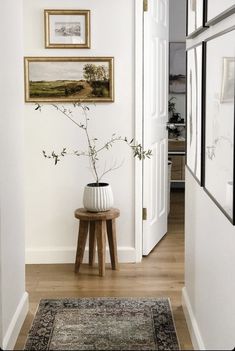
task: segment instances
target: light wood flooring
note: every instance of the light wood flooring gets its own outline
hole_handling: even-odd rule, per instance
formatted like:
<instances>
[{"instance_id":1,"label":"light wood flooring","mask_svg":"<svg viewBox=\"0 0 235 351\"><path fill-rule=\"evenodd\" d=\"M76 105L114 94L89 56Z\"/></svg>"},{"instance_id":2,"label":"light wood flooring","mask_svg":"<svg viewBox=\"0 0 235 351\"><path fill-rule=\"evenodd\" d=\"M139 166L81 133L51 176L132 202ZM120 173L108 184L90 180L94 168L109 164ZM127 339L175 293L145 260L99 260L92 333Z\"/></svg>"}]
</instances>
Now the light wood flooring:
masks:
<instances>
[{"instance_id":1,"label":"light wood flooring","mask_svg":"<svg viewBox=\"0 0 235 351\"><path fill-rule=\"evenodd\" d=\"M86 265L82 265L79 275L74 274L74 265L69 264L55 265L26 265L26 289L29 294L30 310L17 341L15 349L22 350L39 301L43 298L95 297L170 297L178 336L180 344L182 350L193 350L185 320L181 304L181 291L184 284L184 193L172 193L171 200L171 211L169 219L169 228L168 233L151 253L148 257L144 257L141 263L137 264L120 264L120 271L112 271L107 265L105 277L99 277L97 268L91 268Z\"/></svg>"}]
</instances>

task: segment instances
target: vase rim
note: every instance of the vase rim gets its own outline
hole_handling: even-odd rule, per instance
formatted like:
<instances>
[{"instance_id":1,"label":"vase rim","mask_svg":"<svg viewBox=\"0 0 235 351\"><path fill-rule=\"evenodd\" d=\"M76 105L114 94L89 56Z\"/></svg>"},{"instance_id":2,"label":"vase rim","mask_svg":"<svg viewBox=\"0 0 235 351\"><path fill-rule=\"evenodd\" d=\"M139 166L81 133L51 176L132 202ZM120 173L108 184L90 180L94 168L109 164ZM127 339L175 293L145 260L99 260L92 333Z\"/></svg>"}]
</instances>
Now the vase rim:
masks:
<instances>
[{"instance_id":1,"label":"vase rim","mask_svg":"<svg viewBox=\"0 0 235 351\"><path fill-rule=\"evenodd\" d=\"M110 185L108 183L100 182L98 183L89 183L85 186L90 187L106 187Z\"/></svg>"}]
</instances>

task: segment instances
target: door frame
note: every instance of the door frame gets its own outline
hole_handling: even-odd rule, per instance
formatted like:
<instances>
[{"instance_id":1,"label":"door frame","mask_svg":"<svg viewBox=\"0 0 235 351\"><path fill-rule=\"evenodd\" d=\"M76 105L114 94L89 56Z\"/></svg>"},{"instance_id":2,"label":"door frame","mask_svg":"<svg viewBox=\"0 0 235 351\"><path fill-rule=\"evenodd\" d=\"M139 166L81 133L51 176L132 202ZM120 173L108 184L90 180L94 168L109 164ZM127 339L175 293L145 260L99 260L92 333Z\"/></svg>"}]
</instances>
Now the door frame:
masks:
<instances>
[{"instance_id":1,"label":"door frame","mask_svg":"<svg viewBox=\"0 0 235 351\"><path fill-rule=\"evenodd\" d=\"M143 5L143 0L135 0L135 27L134 31L135 37L135 69L134 73L135 83L135 126L134 128L135 138L139 143L143 144L143 95L144 90L143 87L143 25L144 16ZM135 211L135 248L136 262L141 262L143 254L143 221L142 217L143 205L143 162L135 158L135 165L134 169L135 175L135 201L134 209Z\"/></svg>"},{"instance_id":2,"label":"door frame","mask_svg":"<svg viewBox=\"0 0 235 351\"><path fill-rule=\"evenodd\" d=\"M143 145L144 137L144 81L143 77L144 69L144 18L145 14L144 9L144 0L136 0L134 5L135 17L135 24L134 33L135 37L134 41L135 47L135 68L134 72L135 86L135 128L134 126L135 134L135 139ZM141 262L143 255L143 183L143 161L139 161L138 159L135 159L134 173L135 171L134 194L135 198L134 202L135 220L134 224L135 228L135 252L136 262Z\"/></svg>"}]
</instances>

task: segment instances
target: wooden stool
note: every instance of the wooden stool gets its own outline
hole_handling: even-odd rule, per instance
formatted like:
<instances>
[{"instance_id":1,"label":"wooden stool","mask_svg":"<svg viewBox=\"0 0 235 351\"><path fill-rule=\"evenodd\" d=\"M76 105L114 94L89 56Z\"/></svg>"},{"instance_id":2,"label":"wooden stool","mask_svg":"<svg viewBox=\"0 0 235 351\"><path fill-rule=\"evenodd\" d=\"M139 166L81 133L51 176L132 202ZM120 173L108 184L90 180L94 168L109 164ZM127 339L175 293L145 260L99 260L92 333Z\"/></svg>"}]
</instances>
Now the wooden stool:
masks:
<instances>
[{"instance_id":1,"label":"wooden stool","mask_svg":"<svg viewBox=\"0 0 235 351\"><path fill-rule=\"evenodd\" d=\"M89 264L91 267L94 263L96 246L95 245L95 237L97 240L98 253L99 275L101 276L105 276L105 265L106 243L106 231L108 238L109 246L112 269L117 271L118 267L117 249L116 236L116 232L115 219L120 216L120 211L114 208L108 211L104 212L97 212L99 213L89 212L83 208L79 208L74 212L75 217L80 220L78 238L76 257L75 268L75 272L79 272L79 269L83 259L87 237L89 228Z\"/></svg>"}]
</instances>

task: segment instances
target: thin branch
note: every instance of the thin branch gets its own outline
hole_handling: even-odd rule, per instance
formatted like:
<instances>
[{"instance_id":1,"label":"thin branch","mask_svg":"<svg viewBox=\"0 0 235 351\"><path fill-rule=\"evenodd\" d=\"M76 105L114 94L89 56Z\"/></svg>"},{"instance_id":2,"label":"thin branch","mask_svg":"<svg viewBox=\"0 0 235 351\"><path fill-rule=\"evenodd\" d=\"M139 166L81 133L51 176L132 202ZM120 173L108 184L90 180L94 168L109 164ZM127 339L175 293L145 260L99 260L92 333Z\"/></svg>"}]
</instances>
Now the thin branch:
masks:
<instances>
[{"instance_id":1,"label":"thin branch","mask_svg":"<svg viewBox=\"0 0 235 351\"><path fill-rule=\"evenodd\" d=\"M97 157L97 153L95 149L95 147L92 147L91 142L88 131L88 122L89 120L87 116L86 110L85 106L84 109L82 106L84 117L85 117L86 125L84 128L84 130L86 134L88 145L88 146L90 150L90 155L92 167L94 171L97 184L99 182L99 178L96 166Z\"/></svg>"},{"instance_id":2,"label":"thin branch","mask_svg":"<svg viewBox=\"0 0 235 351\"><path fill-rule=\"evenodd\" d=\"M84 153L86 152L80 152L77 150L72 151L74 152L67 152L66 148L62 148L64 149L59 153L55 153L55 151L52 151L51 154L47 154L45 150L42 151L45 158L52 159L54 160L55 166L61 159L61 157L70 156L81 156L90 157L89 154Z\"/></svg>"},{"instance_id":3,"label":"thin branch","mask_svg":"<svg viewBox=\"0 0 235 351\"><path fill-rule=\"evenodd\" d=\"M115 165L115 164L108 169L104 170L104 171L99 178L99 183L100 181L103 177L104 175L110 172L120 168L123 164L124 163L124 159L119 165Z\"/></svg>"},{"instance_id":4,"label":"thin branch","mask_svg":"<svg viewBox=\"0 0 235 351\"><path fill-rule=\"evenodd\" d=\"M71 117L66 113L66 109L65 108L61 109L61 108L54 104L52 104L53 107L57 110L58 110L63 114L71 121L78 126L78 127L83 129L82 125L78 123Z\"/></svg>"},{"instance_id":5,"label":"thin branch","mask_svg":"<svg viewBox=\"0 0 235 351\"><path fill-rule=\"evenodd\" d=\"M50 105L60 112L66 117L73 123L84 131L87 141L88 148L87 153L76 150L72 152L67 152L65 147L59 154L52 151L50 155L47 155L45 151L43 151L44 158L49 158L54 160L56 165L60 159L66 155L83 156L89 157L90 166L93 174L97 183L98 183L103 176L108 173L121 167L122 164L118 165L114 165L106 170L106 164L103 173L99 177L97 166L98 160L99 162L98 154L105 149L108 150L117 142L123 142L127 144L132 150L134 157L138 157L140 160L144 160L146 157L150 158L152 154L152 150L143 150L143 147L132 139L128 141L127 137L123 138L120 136L117 137L115 133L112 136L104 145L97 149L97 145L96 144L97 138L91 139L88 127L89 123L89 119L87 113L89 111L89 107L84 105L84 106L80 103L74 103L73 105L75 109L76 107L81 108L83 113L84 119L84 123L78 122L74 119L73 114L74 111L64 106L60 107L55 104ZM41 105L37 104L35 110L41 111Z\"/></svg>"},{"instance_id":6,"label":"thin branch","mask_svg":"<svg viewBox=\"0 0 235 351\"><path fill-rule=\"evenodd\" d=\"M103 150L105 149L108 150L110 145L111 146L113 146L111 145L117 141L123 141L121 142L125 141L126 143L126 140L121 138L122 137L116 137L114 138L113 138L106 143L105 144L105 145L101 147L101 148L96 151L97 154Z\"/></svg>"}]
</instances>

